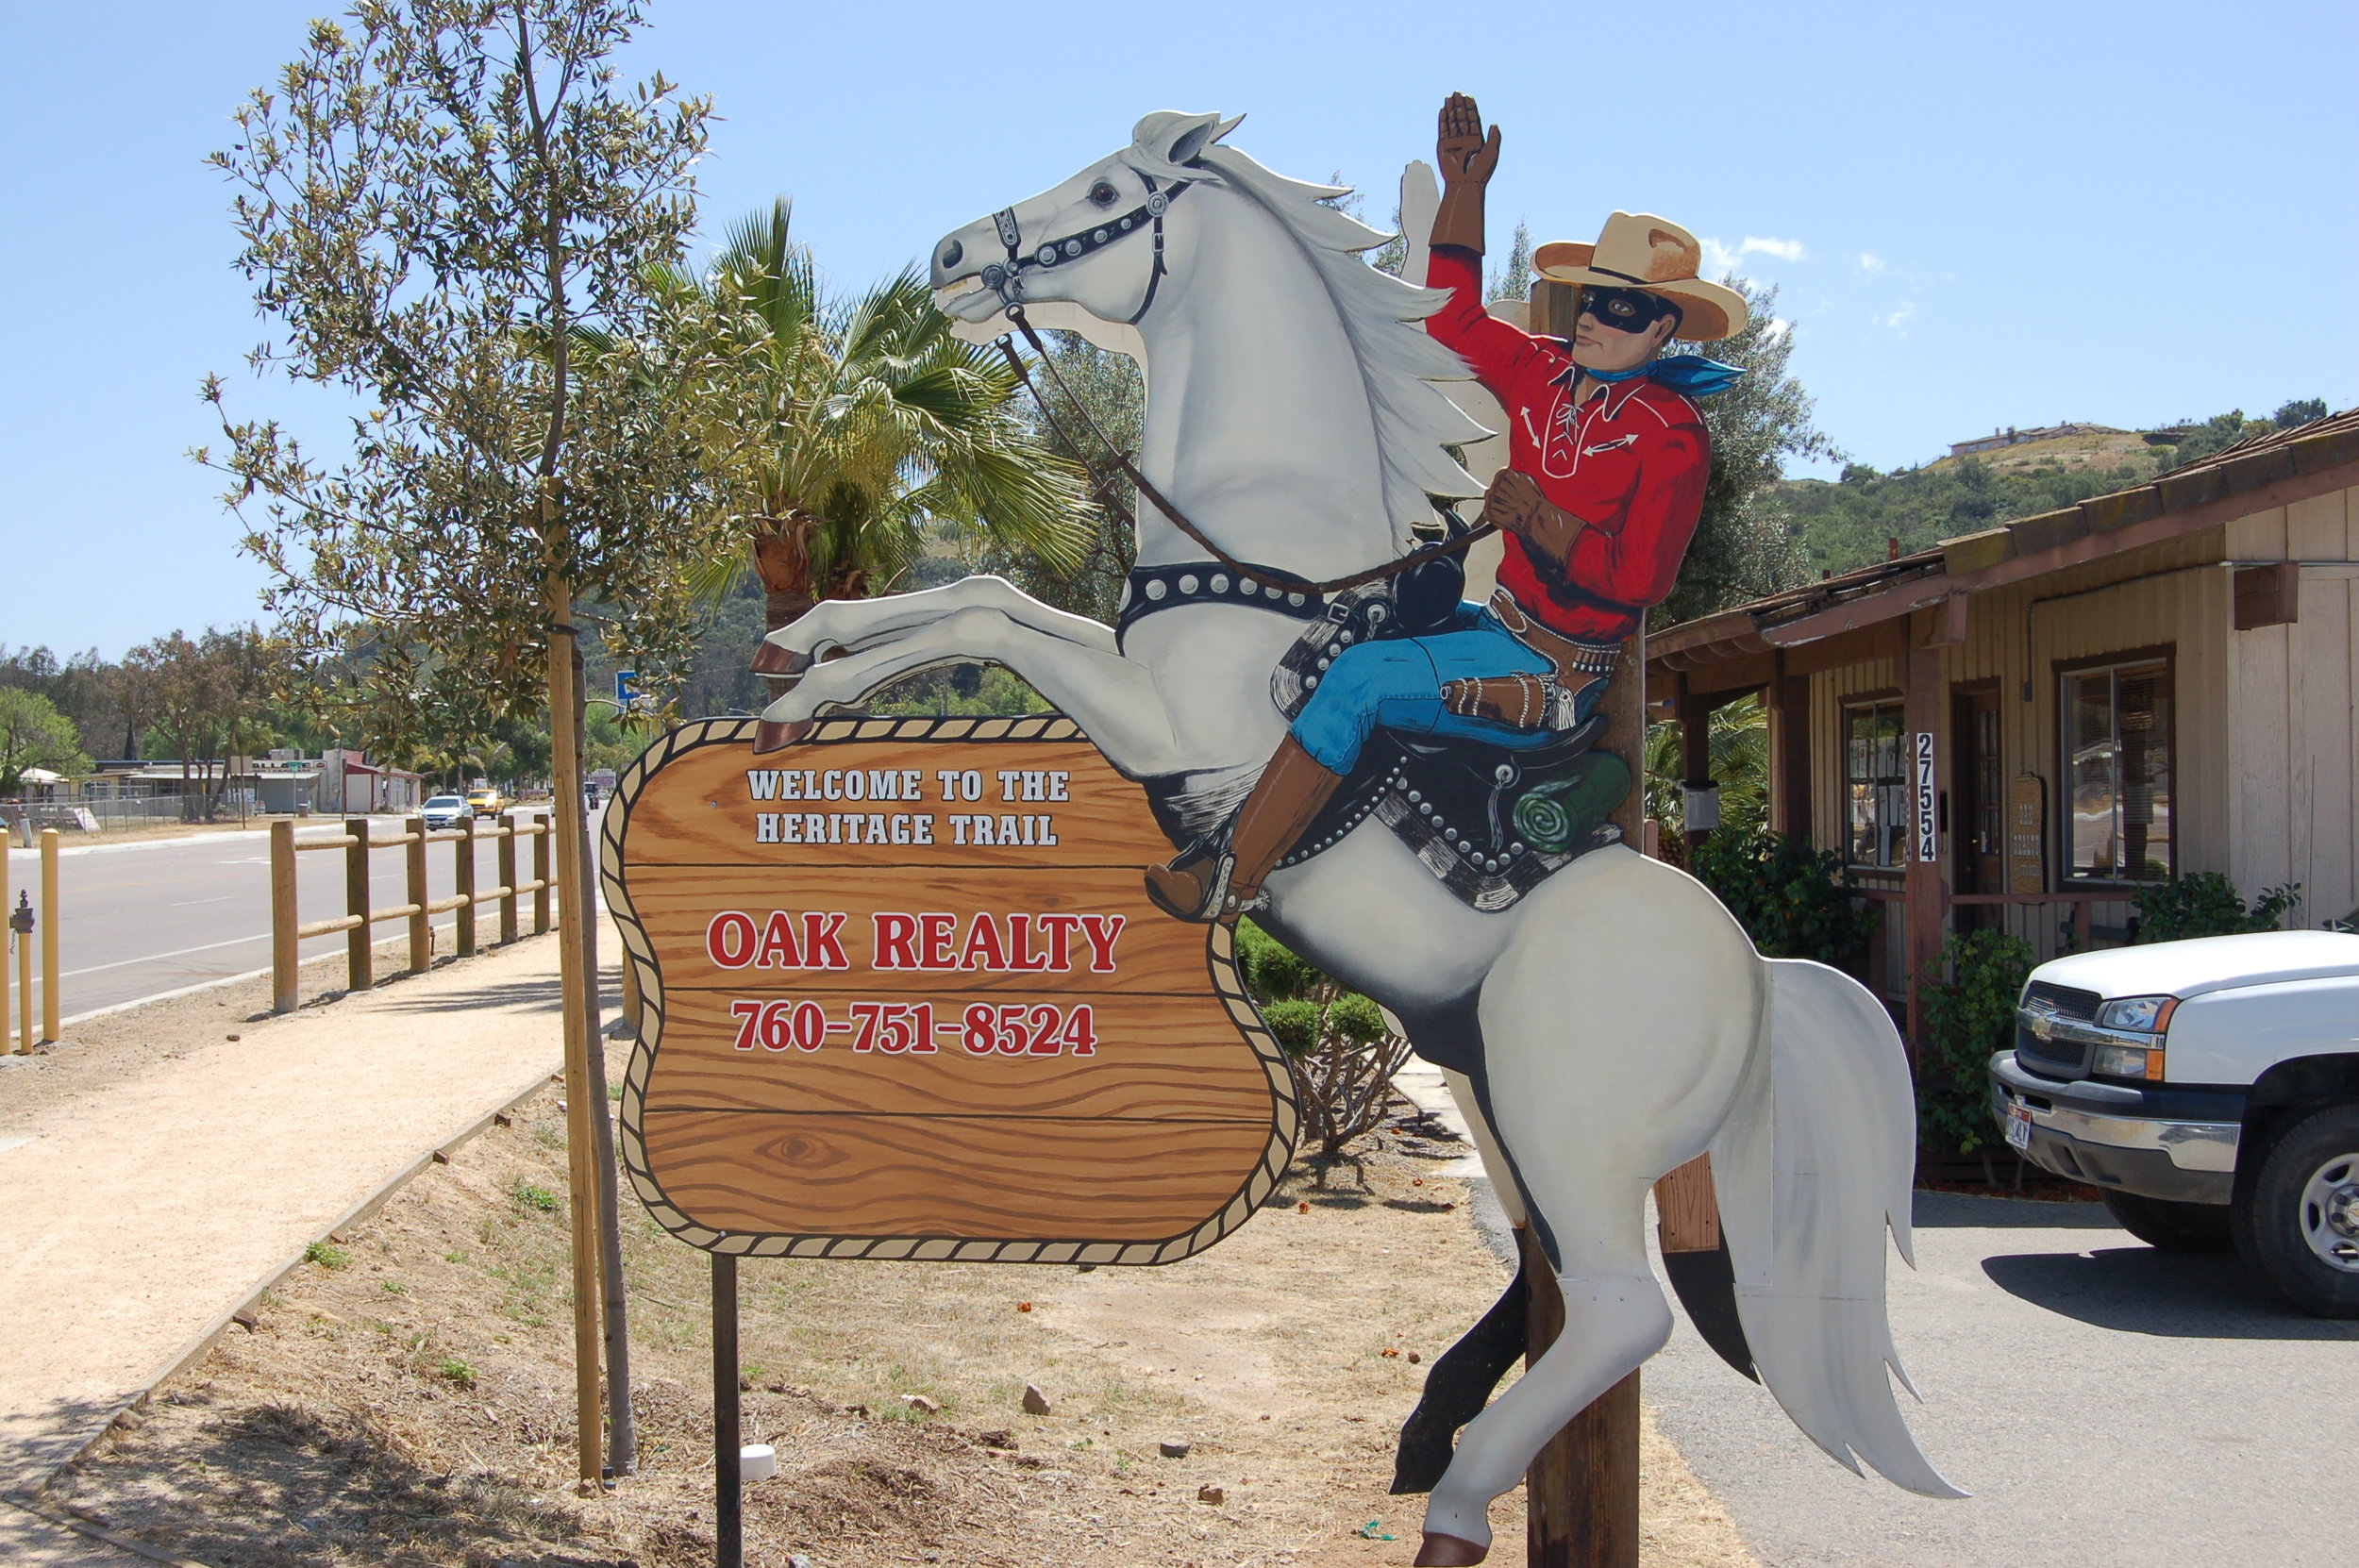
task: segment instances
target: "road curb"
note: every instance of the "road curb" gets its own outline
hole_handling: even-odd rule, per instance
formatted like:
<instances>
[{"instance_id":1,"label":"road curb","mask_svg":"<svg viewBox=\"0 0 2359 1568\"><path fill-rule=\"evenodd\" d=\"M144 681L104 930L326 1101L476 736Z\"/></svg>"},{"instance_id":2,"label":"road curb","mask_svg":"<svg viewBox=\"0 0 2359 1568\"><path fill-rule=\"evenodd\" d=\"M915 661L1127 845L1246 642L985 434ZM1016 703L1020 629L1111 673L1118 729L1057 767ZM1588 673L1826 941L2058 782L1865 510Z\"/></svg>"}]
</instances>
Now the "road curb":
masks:
<instances>
[{"instance_id":1,"label":"road curb","mask_svg":"<svg viewBox=\"0 0 2359 1568\"><path fill-rule=\"evenodd\" d=\"M451 1155L533 1097L563 1082L561 1073L542 1071L504 1100L455 1133L427 1147L265 1275L211 1323L148 1376L133 1393L117 1404L66 1457L42 1470L8 1493L8 1500L67 1527L82 1527L70 1519L54 1517L44 1510L58 1507L41 1496L60 1473L87 1457L116 1427L125 1415L145 1409L157 1389L204 1359L242 1314L252 1310L264 1293L274 1289L304 1264L310 1245L338 1240L376 1214L393 1195L424 1171L449 1160ZM156 1560L176 1563L188 1560L164 1555ZM110 1534L99 1538L123 1545Z\"/></svg>"}]
</instances>

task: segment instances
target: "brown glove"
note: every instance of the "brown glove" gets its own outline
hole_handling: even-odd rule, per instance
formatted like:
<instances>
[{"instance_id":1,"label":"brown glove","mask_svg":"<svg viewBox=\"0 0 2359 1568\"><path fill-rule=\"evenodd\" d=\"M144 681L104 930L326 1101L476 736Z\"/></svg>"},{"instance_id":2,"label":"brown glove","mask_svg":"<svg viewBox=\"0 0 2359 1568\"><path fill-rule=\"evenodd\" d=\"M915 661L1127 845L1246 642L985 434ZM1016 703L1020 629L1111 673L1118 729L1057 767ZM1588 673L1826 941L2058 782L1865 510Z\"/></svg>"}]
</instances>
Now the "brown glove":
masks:
<instances>
[{"instance_id":1,"label":"brown glove","mask_svg":"<svg viewBox=\"0 0 2359 1568\"><path fill-rule=\"evenodd\" d=\"M1533 479L1519 471L1504 468L1495 476L1484 497L1482 517L1520 539L1544 570L1560 581L1579 533L1589 525L1548 501Z\"/></svg>"},{"instance_id":2,"label":"brown glove","mask_svg":"<svg viewBox=\"0 0 2359 1568\"><path fill-rule=\"evenodd\" d=\"M1496 125L1485 137L1479 108L1470 96L1452 92L1440 111L1436 160L1445 186L1430 240L1431 246L1455 245L1481 254L1484 249L1484 190L1496 168L1502 138Z\"/></svg>"}]
</instances>

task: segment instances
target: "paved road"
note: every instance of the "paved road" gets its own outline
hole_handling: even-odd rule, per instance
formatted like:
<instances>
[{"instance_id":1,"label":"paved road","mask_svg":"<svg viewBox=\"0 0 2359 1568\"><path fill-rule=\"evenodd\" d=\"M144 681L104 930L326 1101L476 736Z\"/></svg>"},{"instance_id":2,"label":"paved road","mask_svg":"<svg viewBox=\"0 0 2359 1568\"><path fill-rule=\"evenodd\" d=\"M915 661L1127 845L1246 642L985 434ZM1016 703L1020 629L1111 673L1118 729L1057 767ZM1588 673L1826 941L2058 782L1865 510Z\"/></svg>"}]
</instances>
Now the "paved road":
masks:
<instances>
[{"instance_id":1,"label":"paved road","mask_svg":"<svg viewBox=\"0 0 2359 1568\"><path fill-rule=\"evenodd\" d=\"M1840 1470L1799 1435L1766 1393L1726 1370L1683 1323L1646 1372L1645 1393L1662 1425L1769 1568L1938 1568L2065 1564L2077 1568L2323 1568L2351 1561L2348 1474L2359 1439L2359 1323L2312 1320L2280 1305L2231 1258L2170 1258L2133 1240L2093 1205L2046 1205L1919 1193L1916 1200L1918 1273L1893 1259L1891 1292L1899 1350L1926 1403L1901 1402L1924 1447L1971 1499L1937 1503Z\"/></svg>"},{"instance_id":2,"label":"paved road","mask_svg":"<svg viewBox=\"0 0 2359 1568\"><path fill-rule=\"evenodd\" d=\"M113 845L66 846L60 855L60 991L63 1014L69 1018L218 979L266 971L270 962L269 853L266 830ZM298 855L298 910L306 923L344 912L343 855L331 851ZM407 902L403 852L392 849L372 855L371 901L376 909ZM8 904L13 909L19 888L31 888L38 905L38 851L18 849L8 855ZM450 842L430 845L428 870L431 897L447 896L453 891L457 850ZM476 845L477 886L497 886L494 841ZM337 934L308 940L300 949L306 959L343 951L345 938ZM487 909L479 917L482 941L496 938L496 911ZM333 819L299 825L298 838L324 837ZM376 927L380 940L397 939L405 929L397 921ZM529 877L529 840L519 843L520 876ZM378 818L375 832L399 832L398 819ZM436 918L446 932L455 919L447 913Z\"/></svg>"}]
</instances>

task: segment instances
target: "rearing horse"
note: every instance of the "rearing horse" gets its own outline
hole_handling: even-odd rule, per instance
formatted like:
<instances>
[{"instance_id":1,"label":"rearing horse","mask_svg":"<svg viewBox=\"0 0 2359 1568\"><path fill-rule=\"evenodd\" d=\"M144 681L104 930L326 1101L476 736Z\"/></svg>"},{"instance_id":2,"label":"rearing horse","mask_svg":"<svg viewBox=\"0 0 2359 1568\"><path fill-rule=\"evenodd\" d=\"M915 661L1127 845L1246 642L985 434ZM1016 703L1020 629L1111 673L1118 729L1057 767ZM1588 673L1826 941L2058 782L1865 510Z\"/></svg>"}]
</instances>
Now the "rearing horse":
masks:
<instances>
[{"instance_id":1,"label":"rearing horse","mask_svg":"<svg viewBox=\"0 0 2359 1568\"><path fill-rule=\"evenodd\" d=\"M1643 1206L1653 1180L1709 1150L1746 1337L1762 1378L1799 1426L1834 1459L1927 1494L1959 1495L1919 1450L1896 1407L1883 1278L1885 1232L1908 1254L1915 1107L1900 1041L1877 1000L1840 972L1806 961L1764 959L1715 898L1681 872L1614 844L1576 859L1506 909L1481 913L1455 898L1382 824L1369 820L1267 882L1263 923L1306 958L1397 1013L1420 1055L1467 1074L1564 1295L1566 1331L1467 1428L1428 1505L1421 1565L1481 1562L1491 1540L1486 1511L1564 1422L1661 1348L1673 1322L1644 1249ZM1431 382L1466 379L1465 368L1417 325L1445 297L1366 267L1360 254L1385 239L1326 203L1344 192L1279 176L1218 141L1236 122L1164 111L1140 121L1132 142L1047 191L944 237L931 275L942 307L978 336L1004 329L1009 306L1140 358L1149 385L1139 465L1153 486L1230 556L1315 581L1397 558L1435 496L1480 492L1445 448L1483 435ZM1139 619L1123 638L986 576L880 600L828 601L771 637L758 667L801 677L763 713L762 746L791 744L813 716L909 672L952 660L996 660L1022 675L1180 821L1213 823L1243 798L1285 726L1270 695L1270 672L1303 626L1207 563L1204 592ZM1137 544L1142 568L1200 560L1204 553L1142 496Z\"/></svg>"}]
</instances>

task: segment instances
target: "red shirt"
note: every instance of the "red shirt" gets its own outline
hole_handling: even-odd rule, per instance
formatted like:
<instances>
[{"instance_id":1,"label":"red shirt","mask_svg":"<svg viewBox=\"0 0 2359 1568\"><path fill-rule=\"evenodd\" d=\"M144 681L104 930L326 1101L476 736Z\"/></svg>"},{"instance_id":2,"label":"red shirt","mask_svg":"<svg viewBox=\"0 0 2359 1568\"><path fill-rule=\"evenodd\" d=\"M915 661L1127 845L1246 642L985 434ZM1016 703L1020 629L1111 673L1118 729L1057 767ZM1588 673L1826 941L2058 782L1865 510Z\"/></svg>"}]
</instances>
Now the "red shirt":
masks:
<instances>
[{"instance_id":1,"label":"red shirt","mask_svg":"<svg viewBox=\"0 0 2359 1568\"><path fill-rule=\"evenodd\" d=\"M1481 257L1449 245L1430 252L1429 283L1452 291L1449 302L1426 322L1432 336L1458 353L1509 412L1510 467L1533 478L1549 502L1589 525L1578 535L1559 586L1538 569L1522 540L1509 534L1497 580L1528 615L1560 635L1591 643L1619 643L1635 628L1639 611L1667 597L1698 522L1709 472L1709 441L1699 411L1691 400L1643 375L1604 387L1577 409L1572 404L1573 361L1554 339L1531 336L1486 313L1481 299Z\"/></svg>"}]
</instances>

